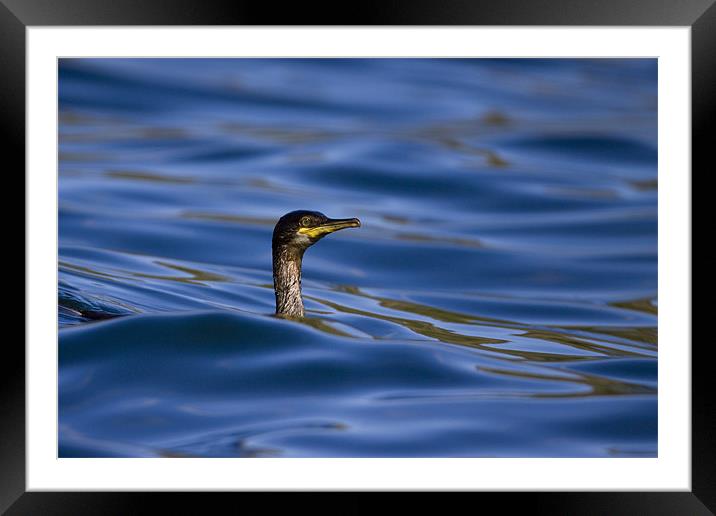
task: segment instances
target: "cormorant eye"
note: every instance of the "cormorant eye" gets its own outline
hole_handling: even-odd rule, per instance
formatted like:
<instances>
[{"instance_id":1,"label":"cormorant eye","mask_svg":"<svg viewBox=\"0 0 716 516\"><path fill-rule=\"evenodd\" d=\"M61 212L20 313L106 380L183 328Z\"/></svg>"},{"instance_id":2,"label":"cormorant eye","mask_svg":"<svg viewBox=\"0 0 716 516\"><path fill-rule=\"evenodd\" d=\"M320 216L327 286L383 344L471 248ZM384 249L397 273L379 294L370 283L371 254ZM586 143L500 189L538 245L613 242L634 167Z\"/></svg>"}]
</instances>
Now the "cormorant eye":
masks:
<instances>
[{"instance_id":1,"label":"cormorant eye","mask_svg":"<svg viewBox=\"0 0 716 516\"><path fill-rule=\"evenodd\" d=\"M301 226L306 227L310 226L311 224L311 218L307 216L305 217L303 217L300 222Z\"/></svg>"}]
</instances>

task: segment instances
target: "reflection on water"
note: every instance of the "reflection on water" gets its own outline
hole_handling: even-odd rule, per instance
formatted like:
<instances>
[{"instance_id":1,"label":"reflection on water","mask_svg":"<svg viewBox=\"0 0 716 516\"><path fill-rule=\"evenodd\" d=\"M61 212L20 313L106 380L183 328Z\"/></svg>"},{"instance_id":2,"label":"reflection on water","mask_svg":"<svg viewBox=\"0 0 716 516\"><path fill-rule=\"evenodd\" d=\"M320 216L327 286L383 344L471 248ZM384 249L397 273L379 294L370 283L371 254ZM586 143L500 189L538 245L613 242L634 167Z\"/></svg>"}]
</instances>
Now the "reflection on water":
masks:
<instances>
[{"instance_id":1,"label":"reflection on water","mask_svg":"<svg viewBox=\"0 0 716 516\"><path fill-rule=\"evenodd\" d=\"M341 456L654 457L657 449L657 244L656 60L80 60L60 61L59 208L60 456L258 457ZM304 263L305 320L291 321L274 317L270 246L273 224L285 211L313 208L334 217L360 217L362 229L334 235L308 250Z\"/></svg>"}]
</instances>

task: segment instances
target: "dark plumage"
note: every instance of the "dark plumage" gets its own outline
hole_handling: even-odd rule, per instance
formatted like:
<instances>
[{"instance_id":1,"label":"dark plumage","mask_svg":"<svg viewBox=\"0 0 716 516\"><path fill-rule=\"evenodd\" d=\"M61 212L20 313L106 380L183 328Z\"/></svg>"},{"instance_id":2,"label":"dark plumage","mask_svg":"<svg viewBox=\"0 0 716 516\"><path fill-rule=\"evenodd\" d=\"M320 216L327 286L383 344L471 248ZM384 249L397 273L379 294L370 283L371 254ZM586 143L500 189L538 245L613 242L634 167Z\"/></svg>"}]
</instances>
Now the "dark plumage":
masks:
<instances>
[{"instance_id":1,"label":"dark plumage","mask_svg":"<svg viewBox=\"0 0 716 516\"><path fill-rule=\"evenodd\" d=\"M330 219L320 212L301 210L288 213L279 219L274 229L272 243L273 267L273 277L276 300L276 314L288 317L303 317L304 310L301 292L301 269L303 255L306 249L325 236L338 230L350 227L360 227L360 222L357 218L343 219Z\"/></svg>"}]
</instances>

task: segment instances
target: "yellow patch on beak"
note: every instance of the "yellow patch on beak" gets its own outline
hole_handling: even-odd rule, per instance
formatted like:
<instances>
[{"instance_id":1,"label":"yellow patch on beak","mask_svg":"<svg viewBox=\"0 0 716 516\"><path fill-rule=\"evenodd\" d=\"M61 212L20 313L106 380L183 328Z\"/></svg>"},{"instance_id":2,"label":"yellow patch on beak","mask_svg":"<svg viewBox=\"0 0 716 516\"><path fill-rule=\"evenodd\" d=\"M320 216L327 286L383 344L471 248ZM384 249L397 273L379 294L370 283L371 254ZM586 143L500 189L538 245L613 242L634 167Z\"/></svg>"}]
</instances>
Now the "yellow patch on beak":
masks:
<instances>
[{"instance_id":1,"label":"yellow patch on beak","mask_svg":"<svg viewBox=\"0 0 716 516\"><path fill-rule=\"evenodd\" d=\"M303 227L299 228L298 233L312 238L316 238L336 231L341 229L353 227L360 227L361 223L358 219L354 218L350 219L338 219L330 220L319 226L307 228Z\"/></svg>"}]
</instances>

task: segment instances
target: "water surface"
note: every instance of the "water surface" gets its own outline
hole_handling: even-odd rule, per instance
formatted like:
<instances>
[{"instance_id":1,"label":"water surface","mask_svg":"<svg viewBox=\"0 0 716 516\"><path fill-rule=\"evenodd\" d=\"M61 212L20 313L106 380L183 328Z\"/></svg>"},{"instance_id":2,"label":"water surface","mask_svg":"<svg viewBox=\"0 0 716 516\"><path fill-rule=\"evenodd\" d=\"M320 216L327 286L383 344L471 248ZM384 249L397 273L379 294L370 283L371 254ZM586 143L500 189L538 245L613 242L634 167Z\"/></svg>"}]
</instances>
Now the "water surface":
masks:
<instances>
[{"instance_id":1,"label":"water surface","mask_svg":"<svg viewBox=\"0 0 716 516\"><path fill-rule=\"evenodd\" d=\"M60 456L354 457L654 457L657 451L657 211L656 60L306 60L62 59L59 68L59 448ZM294 209L316 209L332 217L359 217L364 226L327 237L307 252L304 262L305 321L273 318L270 236L276 219ZM104 314L126 314L109 320L92 320Z\"/></svg>"}]
</instances>

